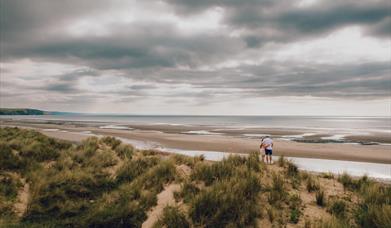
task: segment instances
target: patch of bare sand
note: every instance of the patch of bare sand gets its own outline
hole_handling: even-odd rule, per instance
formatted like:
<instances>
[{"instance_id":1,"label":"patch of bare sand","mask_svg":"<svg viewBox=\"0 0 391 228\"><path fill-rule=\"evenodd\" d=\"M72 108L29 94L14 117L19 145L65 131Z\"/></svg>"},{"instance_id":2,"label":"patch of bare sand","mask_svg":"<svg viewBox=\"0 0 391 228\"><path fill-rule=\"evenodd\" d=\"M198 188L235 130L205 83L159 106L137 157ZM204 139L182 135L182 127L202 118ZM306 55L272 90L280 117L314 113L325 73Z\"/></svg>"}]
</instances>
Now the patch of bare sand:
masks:
<instances>
[{"instance_id":1,"label":"patch of bare sand","mask_svg":"<svg viewBox=\"0 0 391 228\"><path fill-rule=\"evenodd\" d=\"M20 179L23 185L23 189L22 187L18 192L17 198L17 202L14 204L14 208L16 213L18 217L22 217L25 212L27 208L28 202L30 195L30 191L29 193L30 187L29 183L27 183L25 179L22 178Z\"/></svg>"},{"instance_id":2,"label":"patch of bare sand","mask_svg":"<svg viewBox=\"0 0 391 228\"><path fill-rule=\"evenodd\" d=\"M162 213L164 208L168 205L175 205L174 191L175 192L180 190L180 185L178 184L171 184L167 186L166 186L162 192L157 195L157 205L148 212L147 219L142 225L142 228L148 228L152 227L155 222L157 222Z\"/></svg>"}]
</instances>

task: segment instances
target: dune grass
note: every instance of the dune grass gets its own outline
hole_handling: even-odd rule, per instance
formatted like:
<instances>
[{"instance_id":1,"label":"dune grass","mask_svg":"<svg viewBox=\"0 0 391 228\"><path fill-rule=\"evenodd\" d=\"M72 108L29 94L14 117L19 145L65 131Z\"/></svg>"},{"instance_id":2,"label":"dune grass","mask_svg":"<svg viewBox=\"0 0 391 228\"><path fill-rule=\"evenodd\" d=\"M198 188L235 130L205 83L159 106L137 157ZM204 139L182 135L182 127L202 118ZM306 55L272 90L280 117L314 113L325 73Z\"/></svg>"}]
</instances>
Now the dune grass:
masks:
<instances>
[{"instance_id":1,"label":"dune grass","mask_svg":"<svg viewBox=\"0 0 391 228\"><path fill-rule=\"evenodd\" d=\"M189 228L190 224L187 220L185 214L177 207L170 206L166 206L163 210L163 213L161 217L153 226L153 228L169 227L172 228Z\"/></svg>"},{"instance_id":2,"label":"dune grass","mask_svg":"<svg viewBox=\"0 0 391 228\"><path fill-rule=\"evenodd\" d=\"M312 192L317 191L321 188L320 187L318 180L317 180L313 177L311 176L307 178L306 184L306 188L308 192Z\"/></svg>"},{"instance_id":3,"label":"dune grass","mask_svg":"<svg viewBox=\"0 0 391 228\"><path fill-rule=\"evenodd\" d=\"M204 161L203 157L189 157L181 155L166 156L157 151L151 150L140 151L112 137L95 138L91 137L76 145L65 141L49 138L35 131L15 128L0 128L0 227L139 227L147 218L147 214L157 203L157 196L166 186L176 181L182 187L174 194L177 205L165 207L154 227L256 227L259 220L266 219L275 227L293 226L316 227L391 227L391 189L389 185L372 181L368 177L354 178L344 174L336 178L344 187L344 195L328 196L326 203L326 189L334 187L322 184L321 180L333 178L330 174L322 174L318 176L298 170L295 164L281 157L277 165L282 167L264 165L259 159L259 153L255 152L246 157L240 156L231 156L219 162ZM309 204L320 205L319 209L333 216L330 220L317 220L304 216L306 204L299 196L309 191L313 200ZM15 205L26 181L29 185L27 208L23 215L15 214ZM190 170L185 176L176 171L185 166Z\"/></svg>"},{"instance_id":4,"label":"dune grass","mask_svg":"<svg viewBox=\"0 0 391 228\"><path fill-rule=\"evenodd\" d=\"M319 189L316 193L315 198L316 196L316 203L317 205L322 207L325 206L326 203L325 194L323 190Z\"/></svg>"},{"instance_id":5,"label":"dune grass","mask_svg":"<svg viewBox=\"0 0 391 228\"><path fill-rule=\"evenodd\" d=\"M234 177L227 179L221 180L214 184L209 188L202 191L193 198L190 203L189 215L193 222L196 226L213 227L223 227L227 226L240 227L248 226L255 223L255 218L258 217L259 209L255 200L261 189L260 183L257 177L250 171L239 174L237 172Z\"/></svg>"}]
</instances>

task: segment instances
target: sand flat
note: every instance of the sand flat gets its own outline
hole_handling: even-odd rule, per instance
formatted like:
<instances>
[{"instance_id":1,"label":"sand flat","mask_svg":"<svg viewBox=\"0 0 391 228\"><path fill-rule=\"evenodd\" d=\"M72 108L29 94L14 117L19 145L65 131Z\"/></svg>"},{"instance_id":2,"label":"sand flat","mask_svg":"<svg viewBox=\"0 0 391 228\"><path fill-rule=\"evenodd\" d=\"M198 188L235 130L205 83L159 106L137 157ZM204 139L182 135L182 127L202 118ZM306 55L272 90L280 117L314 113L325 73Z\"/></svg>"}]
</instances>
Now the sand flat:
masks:
<instances>
[{"instance_id":1,"label":"sand flat","mask_svg":"<svg viewBox=\"0 0 391 228\"><path fill-rule=\"evenodd\" d=\"M46 123L27 123L15 121L3 121L0 126L15 126L32 128L36 129L49 136L72 141L80 141L88 137L92 134L114 136L132 140L136 140L155 143L163 147L187 150L218 151L234 153L248 153L259 149L259 139L255 138L250 138L236 137L233 135L201 135L191 134L169 133L155 130L150 127L138 130L103 129L93 125L89 126L69 124L65 123L60 124ZM306 143L282 140L275 140L274 155L284 155L290 157L298 157L328 159L339 160L356 161L382 163L391 164L391 145L367 145L332 143L328 144L320 143ZM57 130L47 130L49 129L59 129Z\"/></svg>"}]
</instances>

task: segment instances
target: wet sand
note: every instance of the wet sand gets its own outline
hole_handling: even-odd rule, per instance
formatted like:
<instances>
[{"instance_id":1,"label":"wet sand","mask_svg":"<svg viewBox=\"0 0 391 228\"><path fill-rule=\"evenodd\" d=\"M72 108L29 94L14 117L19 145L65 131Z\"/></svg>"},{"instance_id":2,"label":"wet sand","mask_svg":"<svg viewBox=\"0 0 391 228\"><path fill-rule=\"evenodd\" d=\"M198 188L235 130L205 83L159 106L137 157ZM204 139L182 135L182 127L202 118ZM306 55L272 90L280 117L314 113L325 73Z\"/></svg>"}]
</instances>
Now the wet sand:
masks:
<instances>
[{"instance_id":1,"label":"wet sand","mask_svg":"<svg viewBox=\"0 0 391 228\"><path fill-rule=\"evenodd\" d=\"M119 137L132 140L136 140L152 144L161 147L172 148L186 150L217 151L235 153L248 153L259 149L259 138L253 138L240 137L236 130L223 129L224 132L234 131L238 134L209 135L187 134L183 134L183 132L198 130L198 128L182 126L146 125L130 126L138 129L133 130L103 129L93 123L88 124L70 123L48 123L9 121L0 121L1 126L16 126L36 129L49 136L72 141L78 142L90 136L88 132L98 135L105 135ZM314 158L340 160L370 162L391 164L391 145L366 145L352 144L332 143L328 144L320 143L306 143L275 139L275 143L274 154L292 157ZM299 130L271 129L262 129L266 131L276 134L303 134ZM254 129L254 134L261 131Z\"/></svg>"}]
</instances>

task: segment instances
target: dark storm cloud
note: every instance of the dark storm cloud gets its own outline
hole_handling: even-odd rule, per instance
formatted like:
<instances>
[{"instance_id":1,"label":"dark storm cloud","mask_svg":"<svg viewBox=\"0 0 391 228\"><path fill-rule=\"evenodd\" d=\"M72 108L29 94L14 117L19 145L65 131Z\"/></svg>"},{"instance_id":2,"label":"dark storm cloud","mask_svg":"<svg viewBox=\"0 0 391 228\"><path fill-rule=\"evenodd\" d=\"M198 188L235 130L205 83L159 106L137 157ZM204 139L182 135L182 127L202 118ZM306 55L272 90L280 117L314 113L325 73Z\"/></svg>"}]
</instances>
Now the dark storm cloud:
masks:
<instances>
[{"instance_id":1,"label":"dark storm cloud","mask_svg":"<svg viewBox=\"0 0 391 228\"><path fill-rule=\"evenodd\" d=\"M150 21L120 22L114 21L104 26L107 34L100 36L86 33L80 36L73 36L63 29L78 20L110 12L115 16L115 11L123 8L122 1L111 1L109 7L107 1L98 1L0 0L1 62L5 62L28 58L34 61L65 63L86 67L84 69L57 75L40 85L27 85L27 89L75 95L85 94L78 86L79 80L84 77L101 77L108 72L141 81L143 84L130 85L124 89L108 92L125 100L130 97L167 96L195 97L205 99L209 97L222 97L234 93L244 97L307 95L326 97L386 97L390 95L390 63L352 63L343 65L333 64L301 64L292 60L283 63L270 61L261 64L247 65L243 64L230 68L212 67L216 64L228 61L251 49L256 50L262 53L264 45L271 43L286 43L320 37L325 34L336 31L346 26L355 25L362 27L366 35L384 39L390 38L391 19L388 1L320 1L305 7L297 7L297 1L283 0L225 0L165 0L178 17L185 19L218 6L223 12L221 22L227 30L184 34L174 25L167 22ZM190 85L199 91L179 92L175 94L156 93L159 83L165 85ZM230 36L233 31L243 31L237 36ZM2 73L9 73L8 69L1 68ZM153 1L144 1L138 4L148 4ZM205 70L197 70L202 66L207 66ZM25 88L20 85L12 85L16 88Z\"/></svg>"},{"instance_id":2,"label":"dark storm cloud","mask_svg":"<svg viewBox=\"0 0 391 228\"><path fill-rule=\"evenodd\" d=\"M239 40L216 34L206 35L183 36L170 25L166 24L140 24L128 23L130 24L112 25L109 37L86 37L79 38L54 35L34 40L34 34L29 39L22 43L12 43L4 44L2 48L5 60L14 58L29 57L44 60L55 60L59 62L69 62L75 64L82 64L94 67L100 69L113 69L157 67L194 66L215 61L236 53L244 46Z\"/></svg>"},{"instance_id":3,"label":"dark storm cloud","mask_svg":"<svg viewBox=\"0 0 391 228\"><path fill-rule=\"evenodd\" d=\"M360 25L367 26L371 36L377 36L386 34L389 36L390 29L385 25L376 26L376 23L380 23L384 21L388 21L390 16L390 3L386 0L364 1L345 0L343 1L319 1L307 7L297 7L298 1L281 0L273 1L264 0L224 1L219 0L213 1L167 0L170 3L177 9L178 13L196 13L214 7L222 7L225 11L225 23L233 28L245 28L252 31L251 36L245 36L244 38L249 47L257 47L260 40L284 42L288 42L296 39L316 36L349 25ZM257 40L254 35L258 36Z\"/></svg>"},{"instance_id":4,"label":"dark storm cloud","mask_svg":"<svg viewBox=\"0 0 391 228\"><path fill-rule=\"evenodd\" d=\"M61 93L67 93L76 92L80 92L79 90L75 88L72 84L66 83L50 83L43 89L49 91L53 91Z\"/></svg>"},{"instance_id":5,"label":"dark storm cloud","mask_svg":"<svg viewBox=\"0 0 391 228\"><path fill-rule=\"evenodd\" d=\"M166 72L166 78L155 78L158 82L163 83L174 80L178 83L190 84L195 87L201 89L206 97L220 94L225 95L235 91L235 94L245 97L286 96L292 96L309 95L317 97L332 97L363 98L386 97L390 95L391 85L390 76L391 70L388 62L384 62L361 64L333 65L320 64L308 66L301 66L297 62L286 63L283 69L278 62L267 62L263 64L255 66L248 65L239 67L240 73L237 72L238 69L225 69L207 72L190 72L192 71Z\"/></svg>"}]
</instances>

